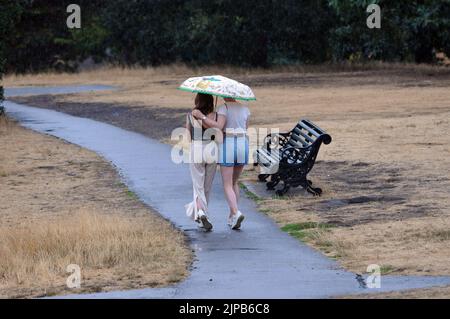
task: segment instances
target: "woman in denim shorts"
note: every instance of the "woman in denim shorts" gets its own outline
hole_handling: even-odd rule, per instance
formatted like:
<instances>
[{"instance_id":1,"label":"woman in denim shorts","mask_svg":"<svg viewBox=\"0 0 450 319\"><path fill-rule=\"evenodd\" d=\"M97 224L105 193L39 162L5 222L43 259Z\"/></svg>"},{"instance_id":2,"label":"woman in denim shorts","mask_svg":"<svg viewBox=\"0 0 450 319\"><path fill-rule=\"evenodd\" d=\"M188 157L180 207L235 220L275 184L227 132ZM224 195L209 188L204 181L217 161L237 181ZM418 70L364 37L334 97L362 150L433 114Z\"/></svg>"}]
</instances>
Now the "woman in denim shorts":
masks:
<instances>
[{"instance_id":1,"label":"woman in denim shorts","mask_svg":"<svg viewBox=\"0 0 450 319\"><path fill-rule=\"evenodd\" d=\"M238 207L239 193L240 190L238 181L244 167L248 163L249 149L249 145L247 131L250 114L248 107L231 98L224 98L224 104L218 107L217 112L218 116L216 121L207 117L198 110L193 110L192 115L198 119L203 120L205 126L218 128L224 131L224 137L223 142L219 147L219 162L225 194L230 210L230 214L228 219L228 223L232 229L240 229L241 224L245 217L240 211Z\"/></svg>"}]
</instances>

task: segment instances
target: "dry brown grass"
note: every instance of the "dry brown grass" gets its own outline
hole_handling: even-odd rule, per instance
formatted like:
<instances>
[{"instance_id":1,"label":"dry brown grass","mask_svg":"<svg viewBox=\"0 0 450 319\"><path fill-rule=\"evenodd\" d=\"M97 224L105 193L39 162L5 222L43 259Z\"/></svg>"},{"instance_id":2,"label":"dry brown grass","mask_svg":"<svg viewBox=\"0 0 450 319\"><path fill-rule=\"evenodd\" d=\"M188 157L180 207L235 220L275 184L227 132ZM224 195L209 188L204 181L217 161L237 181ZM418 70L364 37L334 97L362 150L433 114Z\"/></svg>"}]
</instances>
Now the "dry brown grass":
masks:
<instances>
[{"instance_id":1,"label":"dry brown grass","mask_svg":"<svg viewBox=\"0 0 450 319\"><path fill-rule=\"evenodd\" d=\"M440 67L423 64L421 65L414 64L373 62L371 63L351 63L308 65L295 65L281 66L269 68L245 68L234 66L225 65L205 66L195 67L180 63L155 67L129 67L101 66L101 67L76 73L61 73L52 71L35 74L9 74L3 77L4 86L45 85L84 84L114 84L121 85L141 83L147 83L156 80L166 80L182 76L201 74L220 74L238 76L248 76L265 75L270 76L274 74L290 74L294 73L303 74L311 74L337 72L337 73L348 72L358 72L372 70L378 71L393 70L404 70L420 74L432 72L443 73L448 72Z\"/></svg>"},{"instance_id":2,"label":"dry brown grass","mask_svg":"<svg viewBox=\"0 0 450 319\"><path fill-rule=\"evenodd\" d=\"M450 256L447 251L450 241L450 222L448 218L425 218L410 219L402 221L376 222L363 225L354 226L349 229L338 227L317 233L317 237L308 238L309 243L323 251L331 257L337 257L345 268L358 273L364 273L368 265L377 264L390 273L424 275L450 275Z\"/></svg>"},{"instance_id":3,"label":"dry brown grass","mask_svg":"<svg viewBox=\"0 0 450 319\"><path fill-rule=\"evenodd\" d=\"M450 299L450 287L436 287L438 288L420 289L416 289L405 291L393 292L374 294L368 294L349 296L341 297L347 299Z\"/></svg>"},{"instance_id":4,"label":"dry brown grass","mask_svg":"<svg viewBox=\"0 0 450 319\"><path fill-rule=\"evenodd\" d=\"M314 90L326 86L345 86L349 84L364 85L370 91L369 85L391 85L393 81L402 83L406 78L409 84L419 77L429 74L438 77L444 76L450 73L450 69L435 66L375 63L368 64L333 64L286 66L267 69L260 68L252 69L228 66L218 66L192 67L182 64L177 64L166 66L143 68L139 67L133 68L107 67L71 74L51 73L53 72L29 75L8 75L3 78L4 86L44 85L95 84L101 84L119 86L120 90L113 92L99 92L78 94L69 98L69 100L85 103L99 102L133 106L182 108L191 106L193 102L192 94L175 90L178 85L188 77L209 74L220 74L231 77L252 85L259 102L255 103L261 112L254 113L256 122L267 122L264 115L276 105L280 112L284 112L286 107L293 111L292 106L310 107L311 110L315 110L315 105L310 103L310 99L327 92L328 96L321 101L327 106L335 97L336 90ZM373 100L365 95L367 91L359 93L359 97L364 97L368 100ZM297 115L287 113L288 117L282 120L289 121L289 116ZM344 93L340 99L344 99L349 96ZM372 76L365 76L368 71ZM355 106L350 106L353 111Z\"/></svg>"},{"instance_id":5,"label":"dry brown grass","mask_svg":"<svg viewBox=\"0 0 450 319\"><path fill-rule=\"evenodd\" d=\"M116 172L109 164L95 154L52 137L41 135L19 127L13 122L3 120L0 124L0 198L0 297L24 297L162 286L181 280L187 275L192 256L183 234L140 202L121 184ZM80 290L66 288L66 267L70 264L78 264L81 268L82 281Z\"/></svg>"},{"instance_id":6,"label":"dry brown grass","mask_svg":"<svg viewBox=\"0 0 450 319\"><path fill-rule=\"evenodd\" d=\"M173 264L179 261L181 255L185 254L182 241L168 247L168 238L173 235L173 231L167 228L156 232L154 225L146 218L128 218L116 212L100 213L89 210L85 210L65 217L60 216L54 220L29 221L14 227L0 226L0 276L1 280L0 291L9 296L8 291L15 291L17 287L37 287L46 288L47 294L60 290L68 290L63 286L67 277L66 267L71 264L80 265L82 277L82 288L74 292L102 290L102 281L94 277L102 277L103 272L109 273L115 275L118 281L138 281L144 287L146 283L153 287L155 282L146 282L147 276L156 271L160 277L167 276L169 282L178 280L183 277L184 271L171 273L174 269ZM115 288L129 286L114 283ZM160 269L167 265L170 271Z\"/></svg>"}]
</instances>

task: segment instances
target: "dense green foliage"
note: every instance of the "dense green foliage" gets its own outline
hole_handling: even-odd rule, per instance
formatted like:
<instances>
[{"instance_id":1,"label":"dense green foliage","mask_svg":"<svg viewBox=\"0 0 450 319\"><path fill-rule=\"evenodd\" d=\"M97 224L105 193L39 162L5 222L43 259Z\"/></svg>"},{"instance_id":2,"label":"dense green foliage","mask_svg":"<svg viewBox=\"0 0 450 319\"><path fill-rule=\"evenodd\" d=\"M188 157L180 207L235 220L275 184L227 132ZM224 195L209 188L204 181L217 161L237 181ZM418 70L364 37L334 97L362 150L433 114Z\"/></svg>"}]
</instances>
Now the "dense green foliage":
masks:
<instances>
[{"instance_id":1,"label":"dense green foliage","mask_svg":"<svg viewBox=\"0 0 450 319\"><path fill-rule=\"evenodd\" d=\"M354 59L371 59L391 61L433 62L435 51L441 51L450 56L450 0L381 0L377 1L363 0L330 0L330 5L334 8L337 15L337 20L330 37L330 45L335 60ZM381 29L368 30L364 22L367 16L365 9L370 3L377 3L381 6L382 24Z\"/></svg>"},{"instance_id":2,"label":"dense green foliage","mask_svg":"<svg viewBox=\"0 0 450 319\"><path fill-rule=\"evenodd\" d=\"M3 40L11 36L12 33L17 20L21 13L22 5L20 1L8 1L0 0L0 38L0 82L4 73L4 68L6 63L7 51L7 43ZM3 100L3 88L4 87L0 86L0 105Z\"/></svg>"},{"instance_id":3,"label":"dense green foliage","mask_svg":"<svg viewBox=\"0 0 450 319\"><path fill-rule=\"evenodd\" d=\"M243 1L231 0L69 0L1 0L0 14L1 40L0 63L6 56L6 71L21 72L30 72L48 69L75 70L79 62L91 56L95 61L106 61L123 65L155 65L176 62L184 62L194 64L231 64L243 66L265 66L298 63L319 63L332 60L337 61L347 60L356 61L374 60L420 62L433 62L435 51L442 51L450 56L450 0L247 0ZM66 25L66 7L70 2L81 5L82 28L70 30ZM381 6L382 29L370 29L366 27L367 5L375 2Z\"/></svg>"},{"instance_id":4,"label":"dense green foliage","mask_svg":"<svg viewBox=\"0 0 450 319\"><path fill-rule=\"evenodd\" d=\"M2 39L5 47L5 53L7 58L6 71L24 72L44 70L49 68L69 70L75 66L73 63L88 56L95 55L99 52L104 52L103 48L96 47L96 43L103 42L101 35L96 31L94 18L98 13L97 8L101 8L102 1L98 0L22 0L16 1L0 0L4 3L19 5L20 10L16 16L13 24L10 29L9 35ZM67 16L66 9L67 5L74 2L78 3L83 9L82 21L85 27L80 30L67 28L66 23Z\"/></svg>"}]
</instances>

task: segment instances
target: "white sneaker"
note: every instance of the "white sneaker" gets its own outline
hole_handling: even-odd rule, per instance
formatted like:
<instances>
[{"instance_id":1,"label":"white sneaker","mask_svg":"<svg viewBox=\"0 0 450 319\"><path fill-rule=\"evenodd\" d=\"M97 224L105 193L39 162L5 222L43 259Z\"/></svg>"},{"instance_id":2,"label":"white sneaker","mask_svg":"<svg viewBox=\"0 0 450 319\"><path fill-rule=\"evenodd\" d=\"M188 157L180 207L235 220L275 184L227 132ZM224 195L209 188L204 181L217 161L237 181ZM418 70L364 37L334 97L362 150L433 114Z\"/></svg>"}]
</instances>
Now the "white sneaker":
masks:
<instances>
[{"instance_id":1,"label":"white sneaker","mask_svg":"<svg viewBox=\"0 0 450 319\"><path fill-rule=\"evenodd\" d=\"M198 219L200 222L202 226L206 231L210 231L213 227L213 226L209 220L206 214L203 210L199 210L197 216L198 214Z\"/></svg>"},{"instance_id":2,"label":"white sneaker","mask_svg":"<svg viewBox=\"0 0 450 319\"><path fill-rule=\"evenodd\" d=\"M238 212L232 216L231 221L231 225L230 225L233 230L237 230L240 229L242 221L246 218L245 217L240 211L236 211Z\"/></svg>"}]
</instances>

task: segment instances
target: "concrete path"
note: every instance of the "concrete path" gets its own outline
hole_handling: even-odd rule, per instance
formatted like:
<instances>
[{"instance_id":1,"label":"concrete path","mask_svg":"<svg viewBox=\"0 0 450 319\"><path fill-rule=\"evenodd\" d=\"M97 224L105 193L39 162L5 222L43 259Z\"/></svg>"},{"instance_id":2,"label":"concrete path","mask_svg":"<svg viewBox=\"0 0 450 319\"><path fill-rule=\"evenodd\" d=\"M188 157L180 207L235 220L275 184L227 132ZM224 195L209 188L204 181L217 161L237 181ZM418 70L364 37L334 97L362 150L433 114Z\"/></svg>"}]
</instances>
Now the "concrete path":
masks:
<instances>
[{"instance_id":1,"label":"concrete path","mask_svg":"<svg viewBox=\"0 0 450 319\"><path fill-rule=\"evenodd\" d=\"M171 160L171 148L141 135L88 119L74 117L62 113L5 102L8 115L20 121L22 125L39 132L55 136L94 151L113 163L130 189L137 193L140 199L154 208L178 227L188 234L196 256L192 271L188 279L172 287L159 289L146 289L68 296L72 298L323 298L347 294L400 290L450 284L450 277L382 276L381 289L362 289L354 274L341 269L338 264L281 231L269 218L258 212L253 202L243 196L240 206L246 217L242 231L231 231L225 223L228 212L220 184L220 173L216 176L210 208L214 231L210 233L201 232L185 215L183 206L192 199L190 174L186 165L176 165ZM21 88L19 92L8 88L5 95L33 94L37 88ZM96 87L65 87L63 92L77 92L96 89ZM61 92L62 89L38 88L38 94Z\"/></svg>"}]
</instances>

